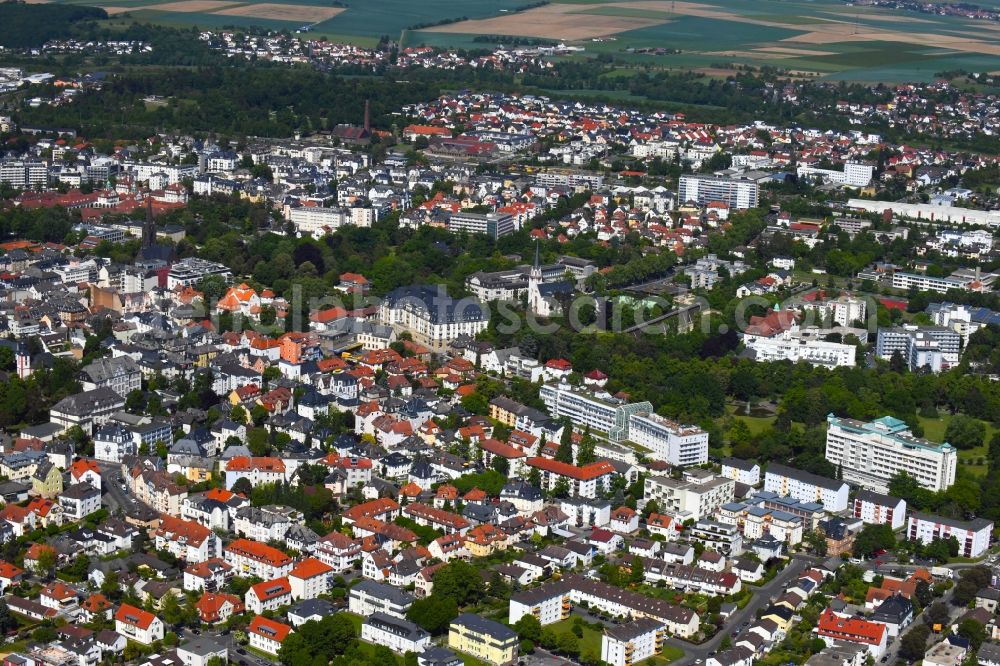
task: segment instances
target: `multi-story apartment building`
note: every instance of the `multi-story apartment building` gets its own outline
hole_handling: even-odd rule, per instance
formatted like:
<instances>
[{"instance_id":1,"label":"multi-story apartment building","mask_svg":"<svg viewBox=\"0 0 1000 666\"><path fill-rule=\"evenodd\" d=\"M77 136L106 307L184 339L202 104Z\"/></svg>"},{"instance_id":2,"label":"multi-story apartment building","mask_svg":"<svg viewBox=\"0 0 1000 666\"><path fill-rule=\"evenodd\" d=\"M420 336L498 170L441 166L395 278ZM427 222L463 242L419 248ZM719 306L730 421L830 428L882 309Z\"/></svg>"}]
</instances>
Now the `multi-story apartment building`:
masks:
<instances>
[{"instance_id":1,"label":"multi-story apartment building","mask_svg":"<svg viewBox=\"0 0 1000 666\"><path fill-rule=\"evenodd\" d=\"M732 479L735 481L751 486L755 486L760 483L760 467L756 462L730 457L725 457L721 463L721 476Z\"/></svg>"},{"instance_id":2,"label":"multi-story apartment building","mask_svg":"<svg viewBox=\"0 0 1000 666\"><path fill-rule=\"evenodd\" d=\"M171 267L167 276L167 287L172 290L178 286L192 286L205 277L212 275L218 275L228 282L232 277L232 273L225 265L193 257L189 257L175 263Z\"/></svg>"},{"instance_id":3,"label":"multi-story apartment building","mask_svg":"<svg viewBox=\"0 0 1000 666\"><path fill-rule=\"evenodd\" d=\"M499 665L511 663L517 660L519 641L517 633L510 628L499 623L471 613L462 613L449 625L448 646L492 664Z\"/></svg>"},{"instance_id":4,"label":"multi-story apartment building","mask_svg":"<svg viewBox=\"0 0 1000 666\"><path fill-rule=\"evenodd\" d=\"M826 511L835 512L846 510L848 506L849 487L847 483L830 479L775 463L771 463L766 472L764 490L783 496L789 496L801 502L820 502Z\"/></svg>"},{"instance_id":5,"label":"multi-story apartment building","mask_svg":"<svg viewBox=\"0 0 1000 666\"><path fill-rule=\"evenodd\" d=\"M350 588L348 599L348 609L353 613L363 616L371 615L377 612L404 619L415 598L405 591L395 587L370 580L363 580Z\"/></svg>"},{"instance_id":6,"label":"multi-story apartment building","mask_svg":"<svg viewBox=\"0 0 1000 666\"><path fill-rule=\"evenodd\" d=\"M90 363L81 370L81 385L84 390L89 391L101 387L109 388L122 397L127 397L130 392L141 388L142 375L138 365L129 355L116 357L100 358Z\"/></svg>"},{"instance_id":7,"label":"multi-story apartment building","mask_svg":"<svg viewBox=\"0 0 1000 666\"><path fill-rule=\"evenodd\" d=\"M743 551L743 539L737 526L709 520L699 520L691 530L690 539L703 544L706 548L714 550L727 556L733 556L740 555Z\"/></svg>"},{"instance_id":8,"label":"multi-story apartment building","mask_svg":"<svg viewBox=\"0 0 1000 666\"><path fill-rule=\"evenodd\" d=\"M233 567L235 574L244 577L255 576L264 580L271 580L287 575L291 570L294 563L291 557L279 550L270 546L241 538L235 540L224 548L224 558L227 564Z\"/></svg>"},{"instance_id":9,"label":"multi-story apartment building","mask_svg":"<svg viewBox=\"0 0 1000 666\"><path fill-rule=\"evenodd\" d=\"M361 628L361 639L369 642L387 647L396 652L402 654L409 652L420 653L430 645L431 637L429 633L415 624L404 619L387 615L383 613L375 613L365 618Z\"/></svg>"},{"instance_id":10,"label":"multi-story apartment building","mask_svg":"<svg viewBox=\"0 0 1000 666\"><path fill-rule=\"evenodd\" d=\"M49 177L47 164L39 161L3 160L0 164L0 183L8 183L12 189L31 190L38 186L43 186L48 184Z\"/></svg>"},{"instance_id":11,"label":"multi-story apartment building","mask_svg":"<svg viewBox=\"0 0 1000 666\"><path fill-rule=\"evenodd\" d=\"M829 415L826 442L826 457L832 464L843 468L843 479L877 492L887 492L889 481L898 473L902 471L915 478L921 486L936 492L945 490L954 483L957 464L957 450L946 443L938 445L924 439L913 436L905 422L888 416L867 423L850 419L844 419Z\"/></svg>"},{"instance_id":12,"label":"multi-story apartment building","mask_svg":"<svg viewBox=\"0 0 1000 666\"><path fill-rule=\"evenodd\" d=\"M828 318L834 324L845 327L850 327L856 322L865 320L867 309L865 300L847 295L843 295L833 299L804 301L797 306L802 310L816 312L819 320L818 324L822 325Z\"/></svg>"},{"instance_id":13,"label":"multi-story apartment building","mask_svg":"<svg viewBox=\"0 0 1000 666\"><path fill-rule=\"evenodd\" d=\"M629 440L652 450L656 459L665 461L675 466L688 466L705 464L708 460L708 446L709 436L707 432L696 426L683 425L650 412L629 414Z\"/></svg>"},{"instance_id":14,"label":"multi-story apartment building","mask_svg":"<svg viewBox=\"0 0 1000 666\"><path fill-rule=\"evenodd\" d=\"M759 362L790 361L794 364L802 360L812 365L832 367L853 367L856 363L856 349L854 345L832 342L817 337L816 329L799 329L780 332L770 337L756 336L748 336L743 339L747 349L753 351L753 359Z\"/></svg>"},{"instance_id":15,"label":"multi-story apartment building","mask_svg":"<svg viewBox=\"0 0 1000 666\"><path fill-rule=\"evenodd\" d=\"M961 351L961 334L952 328L938 327L918 327L914 325L905 325L901 327L887 328L879 328L875 348L876 356L889 361L895 353L899 353L911 371L928 368L933 372L940 372L958 364Z\"/></svg>"},{"instance_id":16,"label":"multi-story apartment building","mask_svg":"<svg viewBox=\"0 0 1000 666\"><path fill-rule=\"evenodd\" d=\"M737 209L757 208L759 201L759 186L754 180L722 176L698 174L688 174L680 176L678 198L678 202L685 203L692 201L702 206L714 201L725 202L730 208Z\"/></svg>"},{"instance_id":17,"label":"multi-story apartment building","mask_svg":"<svg viewBox=\"0 0 1000 666\"><path fill-rule=\"evenodd\" d=\"M221 556L222 544L221 538L210 529L196 522L185 520L167 515L161 515L160 522L154 536L156 549L168 551L176 557L190 564L197 563Z\"/></svg>"},{"instance_id":18,"label":"multi-story apartment building","mask_svg":"<svg viewBox=\"0 0 1000 666\"><path fill-rule=\"evenodd\" d=\"M650 402L628 403L617 401L609 395L598 396L565 383L545 384L540 388L540 397L544 402L549 413L555 418L568 418L578 427L589 426L592 431L604 434L612 441L621 441L629 438L631 416L638 413L649 414L655 412Z\"/></svg>"},{"instance_id":19,"label":"multi-story apartment building","mask_svg":"<svg viewBox=\"0 0 1000 666\"><path fill-rule=\"evenodd\" d=\"M693 469L685 471L682 479L661 476L647 477L644 483L644 497L648 500L655 500L663 512L682 522L689 519L698 520L714 513L718 507L735 499L735 483L732 479L716 476L705 470Z\"/></svg>"},{"instance_id":20,"label":"multi-story apartment building","mask_svg":"<svg viewBox=\"0 0 1000 666\"><path fill-rule=\"evenodd\" d=\"M735 502L720 506L718 517L719 522L736 525L746 541L754 541L768 534L788 546L792 546L802 541L803 527L803 518L778 509L771 509L758 504Z\"/></svg>"},{"instance_id":21,"label":"multi-story apartment building","mask_svg":"<svg viewBox=\"0 0 1000 666\"><path fill-rule=\"evenodd\" d=\"M954 536L959 543L959 556L971 558L979 557L989 548L990 538L994 523L988 520L980 518L969 521L961 521L934 515L914 512L909 515L907 527L907 538L913 541L919 541L925 544L929 543L935 539L947 539Z\"/></svg>"},{"instance_id":22,"label":"multi-story apartment building","mask_svg":"<svg viewBox=\"0 0 1000 666\"><path fill-rule=\"evenodd\" d=\"M852 515L866 523L879 524L888 524L895 530L902 528L905 522L906 515L906 502L902 499L865 490L860 490L854 498Z\"/></svg>"},{"instance_id":23,"label":"multi-story apartment building","mask_svg":"<svg viewBox=\"0 0 1000 666\"><path fill-rule=\"evenodd\" d=\"M912 287L920 291L932 291L940 293L945 293L952 289L964 291L969 289L974 280L964 276L958 276L936 277L921 273L895 272L892 277L892 288L907 291Z\"/></svg>"},{"instance_id":24,"label":"multi-story apartment building","mask_svg":"<svg viewBox=\"0 0 1000 666\"><path fill-rule=\"evenodd\" d=\"M568 483L570 496L596 499L610 487L611 480L616 472L611 463L605 460L595 462L580 467L552 459L541 457L531 457L526 460L526 466L536 469L541 473L543 489L551 491L563 480Z\"/></svg>"},{"instance_id":25,"label":"multi-story apartment building","mask_svg":"<svg viewBox=\"0 0 1000 666\"><path fill-rule=\"evenodd\" d=\"M256 649L277 656L283 642L292 631L292 627L259 615L254 617L247 629L247 634L250 646Z\"/></svg>"},{"instance_id":26,"label":"multi-story apartment building","mask_svg":"<svg viewBox=\"0 0 1000 666\"><path fill-rule=\"evenodd\" d=\"M624 625L608 627L602 636L601 661L614 666L629 666L654 656L660 653L666 636L665 627L658 621L647 618L643 618Z\"/></svg>"},{"instance_id":27,"label":"multi-story apartment building","mask_svg":"<svg viewBox=\"0 0 1000 666\"><path fill-rule=\"evenodd\" d=\"M316 598L330 591L333 568L315 558L310 557L302 560L292 569L288 576L289 583L291 587L291 596L294 601Z\"/></svg>"},{"instance_id":28,"label":"multi-story apartment building","mask_svg":"<svg viewBox=\"0 0 1000 666\"><path fill-rule=\"evenodd\" d=\"M450 215L447 224L447 229L453 233L464 233L482 235L495 239L512 234L517 230L518 226L514 217L510 214L498 213L491 213L483 214L467 212L460 212Z\"/></svg>"}]
</instances>

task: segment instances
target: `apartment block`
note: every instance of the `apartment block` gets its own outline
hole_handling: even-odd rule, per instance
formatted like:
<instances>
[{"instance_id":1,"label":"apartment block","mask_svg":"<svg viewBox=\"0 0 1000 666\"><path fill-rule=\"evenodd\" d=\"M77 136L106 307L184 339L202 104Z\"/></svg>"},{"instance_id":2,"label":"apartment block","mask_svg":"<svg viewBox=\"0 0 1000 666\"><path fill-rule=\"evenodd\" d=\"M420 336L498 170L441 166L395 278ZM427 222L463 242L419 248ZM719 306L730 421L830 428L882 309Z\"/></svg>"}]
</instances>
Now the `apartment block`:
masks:
<instances>
[{"instance_id":1,"label":"apartment block","mask_svg":"<svg viewBox=\"0 0 1000 666\"><path fill-rule=\"evenodd\" d=\"M783 496L789 496L801 502L820 502L826 511L835 512L846 510L848 506L849 485L845 483L778 464L771 463L766 471L764 490Z\"/></svg>"}]
</instances>

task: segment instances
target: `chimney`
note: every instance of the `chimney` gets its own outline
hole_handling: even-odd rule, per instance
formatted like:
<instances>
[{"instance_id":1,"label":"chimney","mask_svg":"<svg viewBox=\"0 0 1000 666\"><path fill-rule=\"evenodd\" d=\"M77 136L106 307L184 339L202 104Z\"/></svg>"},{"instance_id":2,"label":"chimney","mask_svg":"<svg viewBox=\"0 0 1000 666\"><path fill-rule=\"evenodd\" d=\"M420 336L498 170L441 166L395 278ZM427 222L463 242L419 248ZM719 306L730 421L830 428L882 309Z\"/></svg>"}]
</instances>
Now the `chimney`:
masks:
<instances>
[{"instance_id":1,"label":"chimney","mask_svg":"<svg viewBox=\"0 0 1000 666\"><path fill-rule=\"evenodd\" d=\"M364 123L364 128L365 132L370 134L370 104L369 100L365 100Z\"/></svg>"}]
</instances>

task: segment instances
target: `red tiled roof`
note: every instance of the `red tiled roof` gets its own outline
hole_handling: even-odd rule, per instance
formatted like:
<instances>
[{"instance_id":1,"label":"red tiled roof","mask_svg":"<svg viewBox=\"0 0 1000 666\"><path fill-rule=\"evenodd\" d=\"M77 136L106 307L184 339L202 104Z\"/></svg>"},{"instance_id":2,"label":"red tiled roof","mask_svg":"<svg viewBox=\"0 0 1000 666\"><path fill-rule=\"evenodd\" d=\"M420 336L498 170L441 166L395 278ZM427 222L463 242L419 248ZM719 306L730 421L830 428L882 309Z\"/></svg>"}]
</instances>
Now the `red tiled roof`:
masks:
<instances>
[{"instance_id":1,"label":"red tiled roof","mask_svg":"<svg viewBox=\"0 0 1000 666\"><path fill-rule=\"evenodd\" d=\"M142 629L148 629L157 616L128 604L122 604L115 614L115 620L129 625L136 626Z\"/></svg>"},{"instance_id":2,"label":"red tiled roof","mask_svg":"<svg viewBox=\"0 0 1000 666\"><path fill-rule=\"evenodd\" d=\"M292 627L261 616L256 616L251 622L248 628L248 632L256 634L263 637L280 643L284 641L288 634L292 632Z\"/></svg>"},{"instance_id":3,"label":"red tiled roof","mask_svg":"<svg viewBox=\"0 0 1000 666\"><path fill-rule=\"evenodd\" d=\"M551 473L581 481L593 480L607 474L614 472L614 468L609 461L599 461L580 467L566 463L542 457L529 457L526 462L530 466Z\"/></svg>"}]
</instances>

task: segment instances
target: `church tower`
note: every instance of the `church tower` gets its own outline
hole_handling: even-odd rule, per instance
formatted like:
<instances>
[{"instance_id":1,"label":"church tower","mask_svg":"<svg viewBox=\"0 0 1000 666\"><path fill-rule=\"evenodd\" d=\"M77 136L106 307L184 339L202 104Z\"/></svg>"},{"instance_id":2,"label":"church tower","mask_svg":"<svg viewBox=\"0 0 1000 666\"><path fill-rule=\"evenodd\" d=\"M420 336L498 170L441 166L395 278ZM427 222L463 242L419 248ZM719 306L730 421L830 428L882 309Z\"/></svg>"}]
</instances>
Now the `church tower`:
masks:
<instances>
[{"instance_id":1,"label":"church tower","mask_svg":"<svg viewBox=\"0 0 1000 666\"><path fill-rule=\"evenodd\" d=\"M26 345L22 343L19 343L16 350L16 354L15 358L17 374L20 379L24 379L31 375L32 371L31 364L31 357Z\"/></svg>"},{"instance_id":2,"label":"church tower","mask_svg":"<svg viewBox=\"0 0 1000 666\"><path fill-rule=\"evenodd\" d=\"M542 276L538 241L536 241L534 260L528 276L528 309L536 314L543 314L543 299L541 294Z\"/></svg>"}]
</instances>

